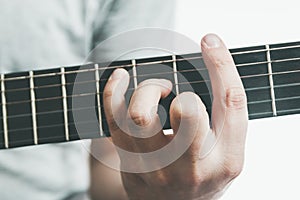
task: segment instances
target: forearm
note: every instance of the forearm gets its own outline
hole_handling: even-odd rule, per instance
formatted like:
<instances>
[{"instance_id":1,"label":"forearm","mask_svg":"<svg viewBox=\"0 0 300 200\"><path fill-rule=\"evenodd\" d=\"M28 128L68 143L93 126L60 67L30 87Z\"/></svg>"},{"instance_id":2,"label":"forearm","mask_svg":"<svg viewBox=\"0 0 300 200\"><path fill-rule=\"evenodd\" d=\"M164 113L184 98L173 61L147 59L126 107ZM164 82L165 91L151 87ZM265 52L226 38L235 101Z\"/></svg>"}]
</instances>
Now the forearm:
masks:
<instances>
[{"instance_id":1,"label":"forearm","mask_svg":"<svg viewBox=\"0 0 300 200\"><path fill-rule=\"evenodd\" d=\"M90 158L90 175L91 179L90 186L90 195L92 200L103 200L101 199L110 200L127 200L128 198L124 188L123 185L121 177L120 172L116 170L106 166L96 159L91 155ZM91 149L92 153L92 154L97 152L96 151L100 149L99 146L99 140L93 140ZM106 156L114 158L113 157L114 152L105 152ZM103 143L100 144L103 145Z\"/></svg>"}]
</instances>

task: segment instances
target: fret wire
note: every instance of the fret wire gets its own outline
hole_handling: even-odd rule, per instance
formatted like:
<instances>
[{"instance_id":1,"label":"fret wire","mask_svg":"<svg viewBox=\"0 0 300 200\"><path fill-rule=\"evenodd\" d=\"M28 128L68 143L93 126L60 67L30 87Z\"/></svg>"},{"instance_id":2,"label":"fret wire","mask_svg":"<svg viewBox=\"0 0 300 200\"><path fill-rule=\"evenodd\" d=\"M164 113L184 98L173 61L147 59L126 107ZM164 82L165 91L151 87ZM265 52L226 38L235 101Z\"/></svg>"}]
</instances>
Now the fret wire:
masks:
<instances>
[{"instance_id":1,"label":"fret wire","mask_svg":"<svg viewBox=\"0 0 300 200\"><path fill-rule=\"evenodd\" d=\"M263 49L265 50L258 50L244 51L231 53L231 55L239 55L252 53L261 52L266 52L267 50ZM167 60L163 61L159 61L143 63L138 64L138 66L147 65L157 64L168 63L173 62L173 60ZM296 45L294 46L282 47L274 48L270 48L270 51L275 51L279 50L286 49L300 48L300 45ZM129 65L111 66L102 66L106 69L114 69L122 67L132 67L132 64L127 64ZM83 70L77 70L73 71L65 72L65 74L79 73L83 72L87 72L95 70L96 69L87 69ZM52 73L35 75L34 77L38 77L53 76L61 75L60 72L56 72L58 73ZM198 59L202 59L202 56L194 56L194 57L178 59L176 60L177 62L180 61ZM5 80L7 81L22 79L30 78L27 76L22 76L18 77L8 78ZM296 58L285 59L270 61L273 62L281 62L287 60L285 61L299 60L300 58L298 57ZM262 64L265 62L257 62L255 63L248 63L251 64ZM245 66L245 64L240 64L240 65L241 66ZM102 70L100 66L99 68L101 70ZM239 65L236 65L238 67Z\"/></svg>"},{"instance_id":2,"label":"fret wire","mask_svg":"<svg viewBox=\"0 0 300 200\"><path fill-rule=\"evenodd\" d=\"M132 60L132 67L133 73L134 87L136 89L138 85L137 76L136 64L136 60Z\"/></svg>"},{"instance_id":3,"label":"fret wire","mask_svg":"<svg viewBox=\"0 0 300 200\"><path fill-rule=\"evenodd\" d=\"M33 75L34 75L33 71L31 71L29 72L30 78L30 88L31 104L32 116L33 128L33 132L34 144L37 145L38 143L38 137L37 120L36 116L37 118L36 111L36 106L34 84L34 80Z\"/></svg>"},{"instance_id":4,"label":"fret wire","mask_svg":"<svg viewBox=\"0 0 300 200\"><path fill-rule=\"evenodd\" d=\"M6 101L5 90L5 79L4 74L1 74L1 90L2 106L2 116L3 114L2 121L3 125L4 137L5 148L9 148L8 134L8 130L7 115Z\"/></svg>"},{"instance_id":5,"label":"fret wire","mask_svg":"<svg viewBox=\"0 0 300 200\"><path fill-rule=\"evenodd\" d=\"M178 97L179 93L178 78L177 73L177 66L176 59L176 55L172 55L173 63L173 70L174 78L175 88L176 94Z\"/></svg>"},{"instance_id":6,"label":"fret wire","mask_svg":"<svg viewBox=\"0 0 300 200\"><path fill-rule=\"evenodd\" d=\"M65 68L63 66L61 69L61 75L62 91L63 107L64 118L65 132L65 137L66 141L69 141L70 137L69 139L69 127L68 114L67 95L66 87L65 83L66 85L66 80L64 72L65 72Z\"/></svg>"},{"instance_id":7,"label":"fret wire","mask_svg":"<svg viewBox=\"0 0 300 200\"><path fill-rule=\"evenodd\" d=\"M273 116L277 116L277 111L276 107L275 94L274 87L273 76L271 60L270 49L269 45L266 45L267 55L266 53L268 64L268 72L269 76L270 90L272 102L272 106Z\"/></svg>"},{"instance_id":8,"label":"fret wire","mask_svg":"<svg viewBox=\"0 0 300 200\"><path fill-rule=\"evenodd\" d=\"M96 84L97 100L98 108L99 122L100 136L104 136L102 122L101 104L100 91L100 79L98 71L99 67L99 65L97 64L95 64L95 76Z\"/></svg>"}]
</instances>

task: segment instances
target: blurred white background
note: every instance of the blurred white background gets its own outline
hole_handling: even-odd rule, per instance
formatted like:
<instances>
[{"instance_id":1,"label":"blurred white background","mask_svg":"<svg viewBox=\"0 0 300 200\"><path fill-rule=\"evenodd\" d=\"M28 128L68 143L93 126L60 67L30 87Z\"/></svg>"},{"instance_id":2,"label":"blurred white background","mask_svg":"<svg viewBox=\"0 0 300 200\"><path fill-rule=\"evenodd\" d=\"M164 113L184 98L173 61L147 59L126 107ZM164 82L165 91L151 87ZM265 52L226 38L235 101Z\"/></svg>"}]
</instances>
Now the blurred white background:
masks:
<instances>
[{"instance_id":1,"label":"blurred white background","mask_svg":"<svg viewBox=\"0 0 300 200\"><path fill-rule=\"evenodd\" d=\"M273 43L300 41L300 29L298 21L300 17L299 5L300 1L284 0L286 1L256 0L247 1L235 0L228 0L224 1L208 0L204 1L196 0L178 0L177 25L177 31L189 37L197 42L207 33L212 32L216 33L223 38L229 48L243 47ZM246 160L244 170L240 177L234 182L222 199L223 200L284 199L300 199L299 187L300 175L300 131L298 126L300 122L300 115L289 116L250 121L246 151Z\"/></svg>"}]
</instances>

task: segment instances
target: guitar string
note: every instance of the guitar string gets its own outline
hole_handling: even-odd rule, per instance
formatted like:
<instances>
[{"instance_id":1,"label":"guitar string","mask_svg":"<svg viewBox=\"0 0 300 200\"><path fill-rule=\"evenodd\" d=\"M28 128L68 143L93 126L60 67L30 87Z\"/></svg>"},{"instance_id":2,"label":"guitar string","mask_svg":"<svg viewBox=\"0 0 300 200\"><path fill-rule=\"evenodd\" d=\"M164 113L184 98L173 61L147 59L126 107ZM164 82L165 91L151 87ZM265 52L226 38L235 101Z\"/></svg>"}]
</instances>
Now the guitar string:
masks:
<instances>
[{"instance_id":1,"label":"guitar string","mask_svg":"<svg viewBox=\"0 0 300 200\"><path fill-rule=\"evenodd\" d=\"M244 80L248 78L257 77L264 77L272 75L279 75L291 73L299 73L300 71L300 70L292 70L294 71L279 72L275 72L271 74L267 73L263 74L259 74L254 76L253 75L241 76L241 79ZM199 80L201 81L196 81L184 82L176 84L172 84L173 88L176 85L183 86L181 85L198 84L205 84L210 83L210 80ZM250 91L266 89L270 89L270 86L266 85L268 86L262 86L250 88L245 88L245 92ZM23 104L32 102L33 101L29 99L29 100L16 101L10 102L6 102L6 105L12 105L19 104ZM62 98L62 96L54 96L56 97L51 97L45 98L35 99L35 102L37 102L53 100ZM297 83L290 83L286 84L274 85L274 88L285 87L291 87L296 86L299 84ZM79 97L82 96L87 95L87 93L81 93L83 94L68 95L67 98ZM99 92L101 93L89 93L94 95L99 94L103 94L103 92ZM130 88L127 90L132 90L135 88ZM0 106L4 104L0 103ZM8 91L4 91L7 93L8 93ZM202 95L204 94L200 94L198 95Z\"/></svg>"},{"instance_id":2,"label":"guitar string","mask_svg":"<svg viewBox=\"0 0 300 200\"><path fill-rule=\"evenodd\" d=\"M140 66L156 64L173 63L171 62L177 61L175 62L182 61L198 59L202 59L204 57L200 56L189 57L190 55L201 54L199 53L193 53L195 54L179 55L176 56L187 56L187 58L175 59L174 61L173 59L162 61L156 61L141 63L136 64ZM271 51L269 52L281 50L290 49L300 48L300 45L294 45L292 46L280 47L274 48L257 50L243 51L231 53L231 55L241 55L245 54L261 52L264 52ZM132 64L128 64L126 65L112 66L110 67L106 66L102 66L103 68L101 69L101 65L99 70L116 69L116 68L123 67L132 67ZM60 72L55 73L50 73L42 74L38 75L34 75L33 78L53 76L58 75L62 75L62 73ZM9 78L5 78L5 81L15 80L31 78L28 74L24 76ZM74 71L66 72L63 74L78 73L84 72L84 70L76 70ZM298 58L290 58L293 59L300 59L300 57L296 57ZM84 66L89 66L89 64L84 64L86 65L81 65ZM261 63L265 62L267 63L269 62L263 61ZM272 61L276 63L276 60ZM96 69L90 69L92 71Z\"/></svg>"},{"instance_id":3,"label":"guitar string","mask_svg":"<svg viewBox=\"0 0 300 200\"><path fill-rule=\"evenodd\" d=\"M168 72L167 72L159 73L161 72L145 74L137 75L137 78L141 78L156 75L169 75L174 74L173 70ZM180 70L176 72L177 73L196 72L196 71L201 73L201 71L208 72L208 69L204 68L200 68L202 69L192 69ZM52 84L40 86L36 86L32 89L38 89L56 87L60 87L63 85L58 83L56 84ZM25 88L9 89L5 91L8 92L16 92L29 90L32 88L27 87ZM252 75L244 75L248 77L246 78L256 77L262 75L267 75L265 76L271 75L271 74L254 74ZM97 81L93 80L88 80L90 81L83 81L79 82L79 84L88 83L94 83ZM266 61L267 62L263 62L251 63L252 65L265 64L270 63ZM295 59L292 60L290 59L286 60L280 60L280 62L286 62L295 61ZM105 78L107 79L101 79L99 83L107 81L109 79ZM85 71L88 72L95 72L95 69L90 69L89 71ZM72 85L75 83L66 83L65 86ZM296 73L296 70L292 70L290 71L286 71L286 73L293 72L295 71ZM280 72L274 72L272 75L277 75L275 74ZM62 73L58 73L60 77L62 74ZM135 76L131 76L130 74L130 78L132 78ZM274 63L279 61L272 61ZM282 71L282 73L285 73L285 71ZM242 78L245 76L239 76ZM23 78L25 79L29 79L30 77L28 78ZM5 83L7 80L8 79L5 79ZM79 73L83 73L85 72L81 72ZM296 60L300 60L300 57L299 59Z\"/></svg>"}]
</instances>

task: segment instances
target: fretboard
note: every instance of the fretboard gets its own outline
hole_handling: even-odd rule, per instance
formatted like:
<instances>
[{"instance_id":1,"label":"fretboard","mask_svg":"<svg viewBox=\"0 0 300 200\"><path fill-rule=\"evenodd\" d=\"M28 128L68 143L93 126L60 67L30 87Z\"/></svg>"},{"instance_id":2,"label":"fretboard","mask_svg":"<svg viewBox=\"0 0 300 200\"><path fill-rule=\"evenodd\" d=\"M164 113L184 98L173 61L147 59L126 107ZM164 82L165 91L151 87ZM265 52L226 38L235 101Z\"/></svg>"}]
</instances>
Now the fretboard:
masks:
<instances>
[{"instance_id":1,"label":"fretboard","mask_svg":"<svg viewBox=\"0 0 300 200\"><path fill-rule=\"evenodd\" d=\"M212 98L209 94L210 82L208 78L208 72L204 65L201 53L196 53L185 55L173 55L161 57L113 62L109 64L89 64L73 67L62 67L54 69L6 74L1 74L0 117L0 149L4 149L32 145L72 141L82 139L90 139L110 136L102 102L105 83L115 68L123 67L130 73L130 82L126 97L128 103L134 90L141 81L151 78L164 78L170 80L173 84L173 90L168 97L160 101L163 109L159 109L158 113L162 116L166 116L166 120L162 121L165 129L170 128L168 113L171 101L177 95L186 91L192 91L199 95L207 106L207 110L210 114ZM254 119L279 116L300 113L300 42L258 46L230 50L234 59L245 88L248 101L249 119ZM75 102L83 102L81 105ZM80 112L85 113L81 117ZM89 117L86 113L92 113Z\"/></svg>"}]
</instances>

